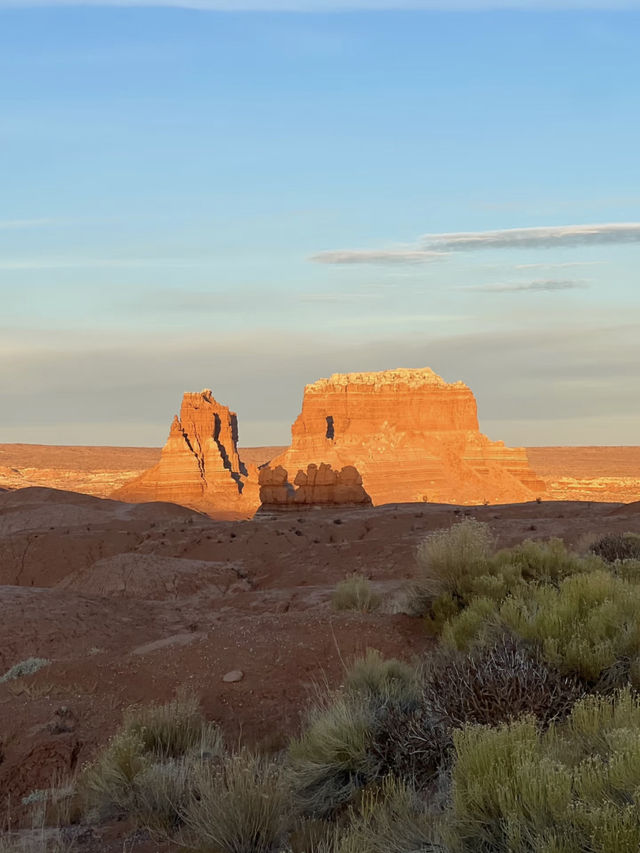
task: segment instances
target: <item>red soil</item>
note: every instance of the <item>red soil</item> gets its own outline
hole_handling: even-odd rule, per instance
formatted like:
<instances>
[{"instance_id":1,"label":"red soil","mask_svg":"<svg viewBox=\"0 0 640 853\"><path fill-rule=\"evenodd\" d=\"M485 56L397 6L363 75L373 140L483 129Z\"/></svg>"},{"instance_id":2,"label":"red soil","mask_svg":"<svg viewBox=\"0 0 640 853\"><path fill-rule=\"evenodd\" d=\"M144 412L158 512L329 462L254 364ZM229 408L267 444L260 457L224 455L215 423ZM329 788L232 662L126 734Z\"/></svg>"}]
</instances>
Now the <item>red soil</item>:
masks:
<instances>
[{"instance_id":1,"label":"red soil","mask_svg":"<svg viewBox=\"0 0 640 853\"><path fill-rule=\"evenodd\" d=\"M201 696L206 714L221 723L228 738L275 749L298 728L315 681L339 684L344 662L371 646L404 659L425 653L431 647L420 620L392 612L367 615L335 613L329 604L333 588L348 572L363 571L390 602L413 574L415 547L428 531L448 525L466 512L490 523L502 545L527 538L560 535L573 544L586 535L639 529L640 506L549 502L466 509L442 505L409 504L350 510L313 510L284 517L265 514L245 522L218 521L170 504L131 505L47 489L25 489L0 495L0 674L30 656L49 658L52 663L34 675L0 685L0 802L8 796L14 805L35 789L49 786L53 774L70 772L90 759L118 725L123 709L132 703L167 699L184 684ZM225 684L221 676L237 668L246 674L241 682Z\"/></svg>"}]
</instances>

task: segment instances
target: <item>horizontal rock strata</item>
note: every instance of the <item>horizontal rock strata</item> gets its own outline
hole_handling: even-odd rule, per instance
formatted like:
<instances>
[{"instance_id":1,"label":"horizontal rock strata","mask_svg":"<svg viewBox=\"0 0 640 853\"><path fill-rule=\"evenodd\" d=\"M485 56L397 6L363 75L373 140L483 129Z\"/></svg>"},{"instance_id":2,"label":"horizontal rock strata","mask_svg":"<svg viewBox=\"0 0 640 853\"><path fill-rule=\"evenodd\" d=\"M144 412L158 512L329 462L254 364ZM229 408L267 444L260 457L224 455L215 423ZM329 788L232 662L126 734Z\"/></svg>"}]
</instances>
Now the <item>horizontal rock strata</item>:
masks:
<instances>
[{"instance_id":1,"label":"horizontal rock strata","mask_svg":"<svg viewBox=\"0 0 640 853\"><path fill-rule=\"evenodd\" d=\"M503 442L493 442L480 432L474 395L463 382L448 383L428 368L420 369L399 369L373 373L336 374L305 387L302 410L292 428L292 442L290 448L272 461L272 467L281 466L289 472L306 469L309 464L327 464L338 470L346 465L355 466L362 476L364 488L375 503L422 501L469 504L524 501L545 495L545 485L530 468L525 448L506 448Z\"/></svg>"},{"instance_id":2,"label":"horizontal rock strata","mask_svg":"<svg viewBox=\"0 0 640 853\"><path fill-rule=\"evenodd\" d=\"M239 458L237 447L238 431L236 414L227 407L218 403L208 388L199 393L184 393L179 417L174 417L167 442L162 450L160 462L112 494L119 500L135 502L152 501L168 501L199 509L227 509L240 512L255 510L259 504L256 469L245 466Z\"/></svg>"}]
</instances>

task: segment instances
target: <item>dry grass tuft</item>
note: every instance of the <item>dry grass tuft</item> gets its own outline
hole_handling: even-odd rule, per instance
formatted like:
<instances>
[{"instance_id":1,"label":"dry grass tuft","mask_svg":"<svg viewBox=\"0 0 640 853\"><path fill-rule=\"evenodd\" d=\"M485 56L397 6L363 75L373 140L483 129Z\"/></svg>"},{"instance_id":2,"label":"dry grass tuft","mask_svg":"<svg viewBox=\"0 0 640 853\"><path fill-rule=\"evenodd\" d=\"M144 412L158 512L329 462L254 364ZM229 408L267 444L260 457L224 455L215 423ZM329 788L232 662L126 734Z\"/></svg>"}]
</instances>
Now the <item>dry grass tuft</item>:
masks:
<instances>
[{"instance_id":1,"label":"dry grass tuft","mask_svg":"<svg viewBox=\"0 0 640 853\"><path fill-rule=\"evenodd\" d=\"M332 597L332 607L338 611L356 611L364 613L374 612L380 608L381 598L374 590L369 580L363 574L353 573L337 584Z\"/></svg>"},{"instance_id":2,"label":"dry grass tuft","mask_svg":"<svg viewBox=\"0 0 640 853\"><path fill-rule=\"evenodd\" d=\"M281 850L291 822L291 809L289 791L281 767L272 761L242 751L225 757L219 765L202 765L194 776L194 792L184 809L184 820L189 846L205 853L274 853Z\"/></svg>"}]
</instances>

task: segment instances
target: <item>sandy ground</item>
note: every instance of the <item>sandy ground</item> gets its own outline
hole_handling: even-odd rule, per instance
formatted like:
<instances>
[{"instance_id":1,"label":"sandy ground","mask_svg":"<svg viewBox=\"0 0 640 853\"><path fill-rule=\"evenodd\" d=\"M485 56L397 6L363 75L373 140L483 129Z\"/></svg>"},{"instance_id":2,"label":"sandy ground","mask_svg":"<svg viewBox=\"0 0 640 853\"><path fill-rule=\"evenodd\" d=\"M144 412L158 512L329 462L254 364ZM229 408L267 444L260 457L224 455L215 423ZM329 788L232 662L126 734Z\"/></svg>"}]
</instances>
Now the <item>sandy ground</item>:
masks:
<instances>
[{"instance_id":1,"label":"sandy ground","mask_svg":"<svg viewBox=\"0 0 640 853\"><path fill-rule=\"evenodd\" d=\"M500 544L511 544L528 537L563 536L570 544L610 531L640 530L640 505L548 502L477 508L410 504L346 511L313 510L283 517L262 515L245 522L220 522L171 504L132 505L49 489L31 488L0 493L0 672L31 656L47 658L51 663L34 675L0 684L0 799L17 804L34 790L48 787L54 774L71 773L91 758L119 724L123 709L133 703L168 699L179 686L190 686L202 699L207 716L220 722L231 742L243 741L270 749L277 748L298 728L314 684L325 679L334 686L343 678L343 662L371 647L405 658L428 653L431 644L419 620L395 611L415 567L415 547L426 534L469 513L490 523ZM335 584L352 571L364 572L384 597L387 611L368 615L335 613L329 604ZM223 675L238 668L245 674L240 683L224 684Z\"/></svg>"}]
</instances>

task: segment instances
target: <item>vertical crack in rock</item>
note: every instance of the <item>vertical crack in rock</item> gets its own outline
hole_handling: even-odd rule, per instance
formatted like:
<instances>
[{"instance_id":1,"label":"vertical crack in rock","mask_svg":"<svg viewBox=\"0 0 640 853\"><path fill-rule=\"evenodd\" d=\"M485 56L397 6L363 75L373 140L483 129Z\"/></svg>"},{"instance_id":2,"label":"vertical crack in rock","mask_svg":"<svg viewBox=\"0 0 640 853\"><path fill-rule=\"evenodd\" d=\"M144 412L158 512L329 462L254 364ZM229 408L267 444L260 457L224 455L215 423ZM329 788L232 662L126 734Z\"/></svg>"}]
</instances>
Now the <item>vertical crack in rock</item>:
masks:
<instances>
[{"instance_id":1,"label":"vertical crack in rock","mask_svg":"<svg viewBox=\"0 0 640 853\"><path fill-rule=\"evenodd\" d=\"M200 509L227 509L250 514L259 505L257 471L250 471L240 460L237 449L238 427L236 414L216 401L210 389L205 389L199 393L185 393L179 415L174 418L168 439L164 447L158 464L117 491L113 496L125 500L142 501L146 500L169 501Z\"/></svg>"}]
</instances>

